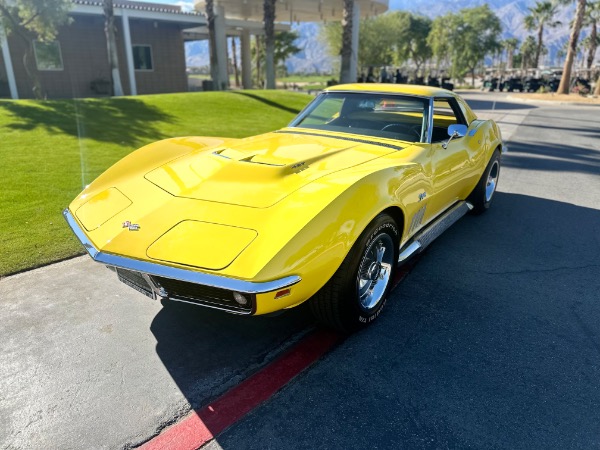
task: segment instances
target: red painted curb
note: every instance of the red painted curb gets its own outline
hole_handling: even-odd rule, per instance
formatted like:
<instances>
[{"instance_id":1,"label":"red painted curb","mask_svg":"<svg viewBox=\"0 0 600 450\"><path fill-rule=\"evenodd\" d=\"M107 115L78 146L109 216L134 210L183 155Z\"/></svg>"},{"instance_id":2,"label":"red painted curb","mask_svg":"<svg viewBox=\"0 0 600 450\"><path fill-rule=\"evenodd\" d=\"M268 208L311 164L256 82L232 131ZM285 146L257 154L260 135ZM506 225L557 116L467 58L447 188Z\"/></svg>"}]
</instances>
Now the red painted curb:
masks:
<instances>
[{"instance_id":1,"label":"red painted curb","mask_svg":"<svg viewBox=\"0 0 600 450\"><path fill-rule=\"evenodd\" d=\"M193 411L186 418L166 429L160 434L138 448L145 450L163 450L172 449L183 450L187 449L192 450L197 449L209 441L242 418L249 412L267 400L301 372L310 366L342 340L342 335L323 330L317 330L303 339L293 348L276 360L232 389L203 409Z\"/></svg>"}]
</instances>

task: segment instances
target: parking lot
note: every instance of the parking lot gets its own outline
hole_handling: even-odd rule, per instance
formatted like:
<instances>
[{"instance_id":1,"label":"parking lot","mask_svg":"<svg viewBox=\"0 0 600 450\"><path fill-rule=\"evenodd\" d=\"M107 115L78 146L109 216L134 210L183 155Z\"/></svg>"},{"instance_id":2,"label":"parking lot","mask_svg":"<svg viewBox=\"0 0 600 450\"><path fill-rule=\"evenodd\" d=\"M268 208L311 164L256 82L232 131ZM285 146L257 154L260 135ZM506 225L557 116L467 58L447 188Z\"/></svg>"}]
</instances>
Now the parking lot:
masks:
<instances>
[{"instance_id":1,"label":"parking lot","mask_svg":"<svg viewBox=\"0 0 600 450\"><path fill-rule=\"evenodd\" d=\"M463 94L480 117L496 118L509 145L492 209L482 216L466 216L433 243L394 291L382 317L368 329L346 339L261 406L211 441L207 448L557 448L600 448L600 439L600 181L600 108L593 106L519 102L503 94L474 92ZM130 448L142 444L191 411L203 407L307 337L316 325L304 306L276 316L248 318L224 314L187 305L154 302L120 283L113 273L84 256L0 280L0 448Z\"/></svg>"}]
</instances>

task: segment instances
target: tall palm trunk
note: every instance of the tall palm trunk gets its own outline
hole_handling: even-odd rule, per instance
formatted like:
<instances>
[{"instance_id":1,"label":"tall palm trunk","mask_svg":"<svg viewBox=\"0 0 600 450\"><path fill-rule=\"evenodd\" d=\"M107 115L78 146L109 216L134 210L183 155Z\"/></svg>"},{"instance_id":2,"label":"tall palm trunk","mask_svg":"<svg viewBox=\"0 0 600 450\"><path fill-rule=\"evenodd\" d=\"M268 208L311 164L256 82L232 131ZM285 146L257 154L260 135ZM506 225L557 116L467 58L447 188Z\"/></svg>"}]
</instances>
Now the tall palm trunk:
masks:
<instances>
[{"instance_id":1,"label":"tall palm trunk","mask_svg":"<svg viewBox=\"0 0 600 450\"><path fill-rule=\"evenodd\" d=\"M593 21L591 25L590 38L590 45L587 58L586 64L587 70L591 69L594 61L595 56L597 49L597 22Z\"/></svg>"},{"instance_id":2,"label":"tall palm trunk","mask_svg":"<svg viewBox=\"0 0 600 450\"><path fill-rule=\"evenodd\" d=\"M220 84L218 78L218 63L216 41L215 25L214 0L206 0L205 8L206 8L207 23L209 36L209 46L210 72L214 90L220 90Z\"/></svg>"},{"instance_id":3,"label":"tall palm trunk","mask_svg":"<svg viewBox=\"0 0 600 450\"><path fill-rule=\"evenodd\" d=\"M353 77L351 73L352 43L353 17L353 12L354 0L344 0L342 25L343 29L342 33L341 60L340 83L347 83L352 81Z\"/></svg>"},{"instance_id":4,"label":"tall palm trunk","mask_svg":"<svg viewBox=\"0 0 600 450\"><path fill-rule=\"evenodd\" d=\"M263 6L264 16L265 42L265 52L266 56L265 60L266 78L266 89L275 89L276 85L275 84L274 46L274 32L275 8L276 0L264 0Z\"/></svg>"},{"instance_id":5,"label":"tall palm trunk","mask_svg":"<svg viewBox=\"0 0 600 450\"><path fill-rule=\"evenodd\" d=\"M256 59L255 58L256 66L256 84L259 89L264 88L262 80L262 69L261 65L262 53L262 37L259 35L255 35L255 39Z\"/></svg>"},{"instance_id":6,"label":"tall palm trunk","mask_svg":"<svg viewBox=\"0 0 600 450\"><path fill-rule=\"evenodd\" d=\"M577 53L577 46L582 25L585 13L586 4L586 0L577 0L576 15L575 20L572 27L567 54L564 65L562 77L558 88L557 93L562 94L568 94L569 92L573 62Z\"/></svg>"},{"instance_id":7,"label":"tall palm trunk","mask_svg":"<svg viewBox=\"0 0 600 450\"><path fill-rule=\"evenodd\" d=\"M123 90L120 75L116 39L115 32L114 13L113 0L103 0L103 9L105 21L105 31L109 66L111 74L111 80L112 94L115 96L123 96Z\"/></svg>"},{"instance_id":8,"label":"tall palm trunk","mask_svg":"<svg viewBox=\"0 0 600 450\"><path fill-rule=\"evenodd\" d=\"M236 36L232 37L232 58L234 73L234 75L236 87L240 87L240 79L238 67L237 56L237 49L236 40Z\"/></svg>"},{"instance_id":9,"label":"tall palm trunk","mask_svg":"<svg viewBox=\"0 0 600 450\"><path fill-rule=\"evenodd\" d=\"M537 44L534 63L534 67L537 68L539 67L539 61L543 46L543 37L544 27L543 23L541 23L538 29Z\"/></svg>"}]
</instances>

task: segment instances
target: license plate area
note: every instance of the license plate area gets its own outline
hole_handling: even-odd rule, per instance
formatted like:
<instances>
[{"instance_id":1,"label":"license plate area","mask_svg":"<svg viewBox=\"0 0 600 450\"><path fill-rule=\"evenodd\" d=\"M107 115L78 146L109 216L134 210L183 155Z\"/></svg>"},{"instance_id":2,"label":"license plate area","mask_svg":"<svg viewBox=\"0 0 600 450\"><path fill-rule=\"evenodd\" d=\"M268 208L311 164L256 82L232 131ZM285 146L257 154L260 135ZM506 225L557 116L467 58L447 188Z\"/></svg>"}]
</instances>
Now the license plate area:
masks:
<instances>
[{"instance_id":1,"label":"license plate area","mask_svg":"<svg viewBox=\"0 0 600 450\"><path fill-rule=\"evenodd\" d=\"M118 268L116 270L119 281L120 281L144 295L152 299L156 299L156 295L150 286L141 273Z\"/></svg>"}]
</instances>

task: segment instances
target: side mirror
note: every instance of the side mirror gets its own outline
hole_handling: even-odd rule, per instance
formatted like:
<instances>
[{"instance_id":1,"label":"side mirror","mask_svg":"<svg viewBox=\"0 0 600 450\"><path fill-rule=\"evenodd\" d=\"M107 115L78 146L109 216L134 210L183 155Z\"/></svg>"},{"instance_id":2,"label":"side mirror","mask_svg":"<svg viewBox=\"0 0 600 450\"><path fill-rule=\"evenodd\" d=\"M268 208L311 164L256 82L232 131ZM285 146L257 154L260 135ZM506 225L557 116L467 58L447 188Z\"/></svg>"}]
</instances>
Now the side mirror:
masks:
<instances>
[{"instance_id":1,"label":"side mirror","mask_svg":"<svg viewBox=\"0 0 600 450\"><path fill-rule=\"evenodd\" d=\"M441 145L445 150L451 141L456 138L464 137L467 133L468 127L463 124L453 124L449 126L448 131L449 139Z\"/></svg>"}]
</instances>

